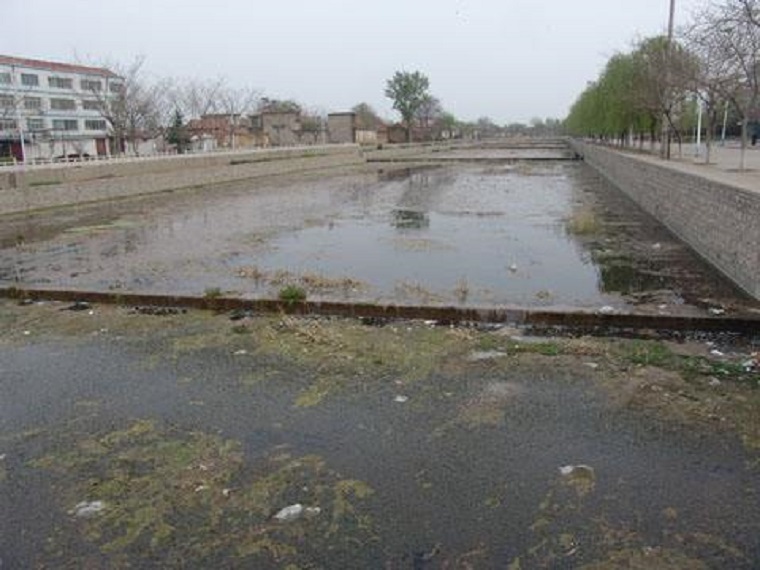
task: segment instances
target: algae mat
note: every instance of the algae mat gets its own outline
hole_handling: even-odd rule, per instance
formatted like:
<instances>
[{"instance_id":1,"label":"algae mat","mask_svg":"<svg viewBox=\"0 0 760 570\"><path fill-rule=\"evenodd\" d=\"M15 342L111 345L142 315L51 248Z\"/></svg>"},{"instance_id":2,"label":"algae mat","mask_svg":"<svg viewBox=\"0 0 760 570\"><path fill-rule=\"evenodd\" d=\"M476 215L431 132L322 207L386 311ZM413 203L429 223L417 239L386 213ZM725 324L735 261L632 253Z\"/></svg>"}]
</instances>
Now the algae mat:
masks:
<instances>
[{"instance_id":1,"label":"algae mat","mask_svg":"<svg viewBox=\"0 0 760 570\"><path fill-rule=\"evenodd\" d=\"M358 320L274 316L237 319L205 312L159 312L100 306L74 312L58 302L20 306L4 300L0 307L0 559L9 568L583 568L754 568L759 564L760 418L756 340L731 337L680 341L529 337L522 330L450 328L422 322L365 323Z\"/></svg>"}]
</instances>

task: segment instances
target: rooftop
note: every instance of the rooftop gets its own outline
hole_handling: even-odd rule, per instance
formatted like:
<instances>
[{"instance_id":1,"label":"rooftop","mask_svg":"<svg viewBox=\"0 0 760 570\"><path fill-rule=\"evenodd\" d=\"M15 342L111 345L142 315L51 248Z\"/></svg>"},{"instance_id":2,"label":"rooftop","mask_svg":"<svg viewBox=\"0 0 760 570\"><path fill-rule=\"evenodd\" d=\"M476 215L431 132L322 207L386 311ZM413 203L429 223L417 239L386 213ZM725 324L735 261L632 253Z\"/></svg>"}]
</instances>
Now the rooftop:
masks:
<instances>
[{"instance_id":1,"label":"rooftop","mask_svg":"<svg viewBox=\"0 0 760 570\"><path fill-rule=\"evenodd\" d=\"M96 75L107 77L118 77L118 75L107 69L73 64L53 62L49 61L15 57L4 55L0 55L0 65L24 66L25 67L48 70L65 73L74 73Z\"/></svg>"}]
</instances>

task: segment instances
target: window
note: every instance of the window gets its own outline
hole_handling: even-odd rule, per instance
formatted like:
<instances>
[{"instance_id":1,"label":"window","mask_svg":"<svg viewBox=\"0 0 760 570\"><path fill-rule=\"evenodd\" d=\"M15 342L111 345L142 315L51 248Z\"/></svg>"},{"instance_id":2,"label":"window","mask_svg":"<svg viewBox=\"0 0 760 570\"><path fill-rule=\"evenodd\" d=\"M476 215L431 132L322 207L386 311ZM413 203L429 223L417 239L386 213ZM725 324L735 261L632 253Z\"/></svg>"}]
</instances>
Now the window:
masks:
<instances>
[{"instance_id":1,"label":"window","mask_svg":"<svg viewBox=\"0 0 760 570\"><path fill-rule=\"evenodd\" d=\"M21 73L21 81L22 85L27 86L39 86L39 77L34 74L27 74Z\"/></svg>"},{"instance_id":2,"label":"window","mask_svg":"<svg viewBox=\"0 0 760 570\"><path fill-rule=\"evenodd\" d=\"M54 98L50 100L52 110L66 110L68 111L76 109L76 105L75 100L71 99L56 99Z\"/></svg>"},{"instance_id":3,"label":"window","mask_svg":"<svg viewBox=\"0 0 760 570\"><path fill-rule=\"evenodd\" d=\"M23 102L24 109L29 110L40 110L42 107L42 99L38 97L24 97Z\"/></svg>"},{"instance_id":4,"label":"window","mask_svg":"<svg viewBox=\"0 0 760 570\"><path fill-rule=\"evenodd\" d=\"M106 124L105 120L85 120L85 130L100 130L98 131L106 130Z\"/></svg>"},{"instance_id":5,"label":"window","mask_svg":"<svg viewBox=\"0 0 760 570\"><path fill-rule=\"evenodd\" d=\"M120 83L111 83L110 82L109 87L110 92L115 93L119 93L123 90L123 85Z\"/></svg>"},{"instance_id":6,"label":"window","mask_svg":"<svg viewBox=\"0 0 760 570\"><path fill-rule=\"evenodd\" d=\"M0 74L0 84L10 84L11 82L11 74L8 72L3 72L1 73Z\"/></svg>"},{"instance_id":7,"label":"window","mask_svg":"<svg viewBox=\"0 0 760 570\"><path fill-rule=\"evenodd\" d=\"M100 106L98 101L96 100L83 100L82 103L82 108L85 110L92 110L96 111L100 110Z\"/></svg>"},{"instance_id":8,"label":"window","mask_svg":"<svg viewBox=\"0 0 760 570\"><path fill-rule=\"evenodd\" d=\"M14 99L12 96L4 95L0 95L0 109L14 109L15 107Z\"/></svg>"},{"instance_id":9,"label":"window","mask_svg":"<svg viewBox=\"0 0 760 570\"><path fill-rule=\"evenodd\" d=\"M28 118L26 122L27 122L27 129L30 131L35 131L44 130L45 127L44 123L44 119L38 118Z\"/></svg>"},{"instance_id":10,"label":"window","mask_svg":"<svg viewBox=\"0 0 760 570\"><path fill-rule=\"evenodd\" d=\"M52 76L48 78L49 86L54 88L67 89L73 89L73 80L70 78L64 78Z\"/></svg>"},{"instance_id":11,"label":"window","mask_svg":"<svg viewBox=\"0 0 760 570\"><path fill-rule=\"evenodd\" d=\"M79 130L79 125L77 120L63 119L53 119L53 130L70 131L75 131Z\"/></svg>"},{"instance_id":12,"label":"window","mask_svg":"<svg viewBox=\"0 0 760 570\"><path fill-rule=\"evenodd\" d=\"M85 91L93 91L98 92L102 90L102 82L99 80L82 79L80 82L81 89Z\"/></svg>"},{"instance_id":13,"label":"window","mask_svg":"<svg viewBox=\"0 0 760 570\"><path fill-rule=\"evenodd\" d=\"M10 119L0 119L0 130L14 130L17 128L17 124L16 120Z\"/></svg>"}]
</instances>

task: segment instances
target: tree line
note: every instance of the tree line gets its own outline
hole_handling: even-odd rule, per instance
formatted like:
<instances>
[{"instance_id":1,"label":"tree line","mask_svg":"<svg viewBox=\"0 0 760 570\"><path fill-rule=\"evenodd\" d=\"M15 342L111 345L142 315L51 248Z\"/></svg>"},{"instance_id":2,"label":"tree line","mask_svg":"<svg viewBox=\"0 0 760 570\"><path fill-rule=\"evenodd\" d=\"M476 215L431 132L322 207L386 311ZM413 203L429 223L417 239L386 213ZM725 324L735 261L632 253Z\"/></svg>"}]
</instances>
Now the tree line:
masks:
<instances>
[{"instance_id":1,"label":"tree line","mask_svg":"<svg viewBox=\"0 0 760 570\"><path fill-rule=\"evenodd\" d=\"M758 129L758 108L760 104L760 0L726 0L711 3L696 13L691 21L681 28L672 40L662 35L638 41L630 52L616 54L609 60L598 78L589 83L573 104L564 123L565 130L573 135L592 136L613 141L621 145L644 144L647 139L651 146L667 132L663 147L669 149L670 137L680 142L685 133L693 129L698 105L702 108L705 120L706 160L710 160L711 143L721 118L728 116L741 125L741 168L744 168L744 155L750 136L750 128Z\"/></svg>"}]
</instances>

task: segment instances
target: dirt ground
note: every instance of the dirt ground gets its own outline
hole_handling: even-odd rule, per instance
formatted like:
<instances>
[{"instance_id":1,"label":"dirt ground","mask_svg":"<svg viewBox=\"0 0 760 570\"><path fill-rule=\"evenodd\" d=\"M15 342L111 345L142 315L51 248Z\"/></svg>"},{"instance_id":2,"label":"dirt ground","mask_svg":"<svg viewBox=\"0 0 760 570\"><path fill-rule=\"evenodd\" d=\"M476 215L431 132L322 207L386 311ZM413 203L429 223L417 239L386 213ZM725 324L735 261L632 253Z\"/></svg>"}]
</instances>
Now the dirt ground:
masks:
<instances>
[{"instance_id":1,"label":"dirt ground","mask_svg":"<svg viewBox=\"0 0 760 570\"><path fill-rule=\"evenodd\" d=\"M550 338L507 327L456 328L429 322L384 322L275 315L244 316L195 311L0 301L0 558L3 568L381 568L385 569L554 568L757 568L760 563L760 369L758 338L694 335L688 339Z\"/></svg>"}]
</instances>

